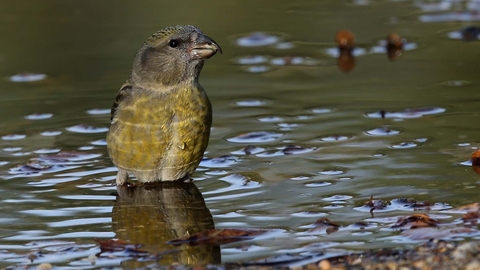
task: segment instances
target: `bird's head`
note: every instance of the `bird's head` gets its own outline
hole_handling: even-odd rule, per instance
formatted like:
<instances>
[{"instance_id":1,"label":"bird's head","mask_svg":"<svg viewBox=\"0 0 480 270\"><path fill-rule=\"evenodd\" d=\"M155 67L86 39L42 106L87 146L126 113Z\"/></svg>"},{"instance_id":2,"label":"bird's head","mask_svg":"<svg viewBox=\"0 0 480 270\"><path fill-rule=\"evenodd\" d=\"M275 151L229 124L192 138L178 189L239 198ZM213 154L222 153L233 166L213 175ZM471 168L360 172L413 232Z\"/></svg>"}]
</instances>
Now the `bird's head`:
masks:
<instances>
[{"instance_id":1,"label":"bird's head","mask_svg":"<svg viewBox=\"0 0 480 270\"><path fill-rule=\"evenodd\" d=\"M199 28L191 25L178 25L163 29L153 34L143 45L135 57L131 78L132 81L141 85L159 85L169 86L184 82L193 81L197 79L203 66L204 61L214 55L219 51L222 53L220 46L211 38L203 34Z\"/></svg>"}]
</instances>

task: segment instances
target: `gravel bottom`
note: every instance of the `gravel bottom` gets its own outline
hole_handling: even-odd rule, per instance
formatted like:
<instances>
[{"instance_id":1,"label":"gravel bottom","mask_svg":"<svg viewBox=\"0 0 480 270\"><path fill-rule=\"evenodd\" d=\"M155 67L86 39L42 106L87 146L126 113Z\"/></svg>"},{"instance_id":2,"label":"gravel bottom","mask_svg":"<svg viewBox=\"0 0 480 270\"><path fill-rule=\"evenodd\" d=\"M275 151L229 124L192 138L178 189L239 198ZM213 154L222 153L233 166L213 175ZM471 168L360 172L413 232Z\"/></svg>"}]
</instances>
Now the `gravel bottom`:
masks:
<instances>
[{"instance_id":1,"label":"gravel bottom","mask_svg":"<svg viewBox=\"0 0 480 270\"><path fill-rule=\"evenodd\" d=\"M433 240L425 244L409 250L405 249L389 249L375 250L359 254L354 254L340 258L334 258L330 260L323 260L316 264L307 265L297 269L318 269L327 270L331 269L372 270L376 269L395 270L425 270L448 269L457 269L480 270L480 242L460 243Z\"/></svg>"},{"instance_id":2,"label":"gravel bottom","mask_svg":"<svg viewBox=\"0 0 480 270\"><path fill-rule=\"evenodd\" d=\"M334 257L299 267L254 265L230 264L218 267L203 267L199 266L190 268L179 267L168 267L165 269L192 269L196 270L219 269L260 270L281 269L304 270L410 270L436 270L440 269L457 270L480 270L480 242L471 242L465 243L453 242L449 242L441 240L431 240L431 241L411 249L385 249L375 250L338 257Z\"/></svg>"}]
</instances>

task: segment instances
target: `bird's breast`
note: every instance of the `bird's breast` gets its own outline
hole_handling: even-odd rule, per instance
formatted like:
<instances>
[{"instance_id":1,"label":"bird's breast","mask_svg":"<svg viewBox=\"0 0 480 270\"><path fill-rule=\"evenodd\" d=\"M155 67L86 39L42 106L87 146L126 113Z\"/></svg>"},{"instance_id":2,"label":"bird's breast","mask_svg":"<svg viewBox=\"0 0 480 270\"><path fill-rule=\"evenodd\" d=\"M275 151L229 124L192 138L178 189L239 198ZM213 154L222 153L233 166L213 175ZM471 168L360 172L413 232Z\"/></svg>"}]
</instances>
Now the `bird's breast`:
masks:
<instances>
[{"instance_id":1,"label":"bird's breast","mask_svg":"<svg viewBox=\"0 0 480 270\"><path fill-rule=\"evenodd\" d=\"M160 93L152 91L136 91L118 105L116 119L112 125L107 136L107 143L113 162L118 166L128 170L147 171L163 170L164 177L173 177L186 171L190 172L192 165L194 170L201 159L208 143L211 124L211 105L203 89L195 89L184 88L166 93Z\"/></svg>"}]
</instances>

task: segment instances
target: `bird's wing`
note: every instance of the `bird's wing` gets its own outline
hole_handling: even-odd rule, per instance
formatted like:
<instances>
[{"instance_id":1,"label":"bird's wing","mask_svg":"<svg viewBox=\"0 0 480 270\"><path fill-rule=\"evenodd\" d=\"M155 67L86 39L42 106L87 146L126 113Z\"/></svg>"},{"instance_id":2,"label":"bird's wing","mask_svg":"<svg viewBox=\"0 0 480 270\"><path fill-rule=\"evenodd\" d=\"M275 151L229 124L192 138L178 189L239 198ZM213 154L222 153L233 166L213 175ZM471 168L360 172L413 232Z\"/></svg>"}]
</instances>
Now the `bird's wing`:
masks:
<instances>
[{"instance_id":1,"label":"bird's wing","mask_svg":"<svg viewBox=\"0 0 480 270\"><path fill-rule=\"evenodd\" d=\"M111 112L111 124L113 124L115 119L116 114L119 103L127 97L132 91L132 86L129 84L125 83L121 88L118 93L112 107Z\"/></svg>"}]
</instances>

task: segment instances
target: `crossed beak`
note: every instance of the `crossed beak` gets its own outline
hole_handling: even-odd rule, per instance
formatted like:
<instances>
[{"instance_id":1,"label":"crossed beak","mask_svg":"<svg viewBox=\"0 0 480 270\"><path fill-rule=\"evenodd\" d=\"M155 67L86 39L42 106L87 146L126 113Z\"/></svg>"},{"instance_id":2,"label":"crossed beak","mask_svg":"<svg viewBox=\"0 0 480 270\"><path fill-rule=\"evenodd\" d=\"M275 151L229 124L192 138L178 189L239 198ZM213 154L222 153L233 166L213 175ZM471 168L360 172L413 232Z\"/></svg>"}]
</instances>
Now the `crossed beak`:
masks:
<instances>
[{"instance_id":1,"label":"crossed beak","mask_svg":"<svg viewBox=\"0 0 480 270\"><path fill-rule=\"evenodd\" d=\"M223 53L221 47L211 38L207 36L203 35L199 35L197 39L193 45L189 50L192 59L200 59L202 60L207 59L211 57L217 53L218 51L222 54Z\"/></svg>"}]
</instances>

